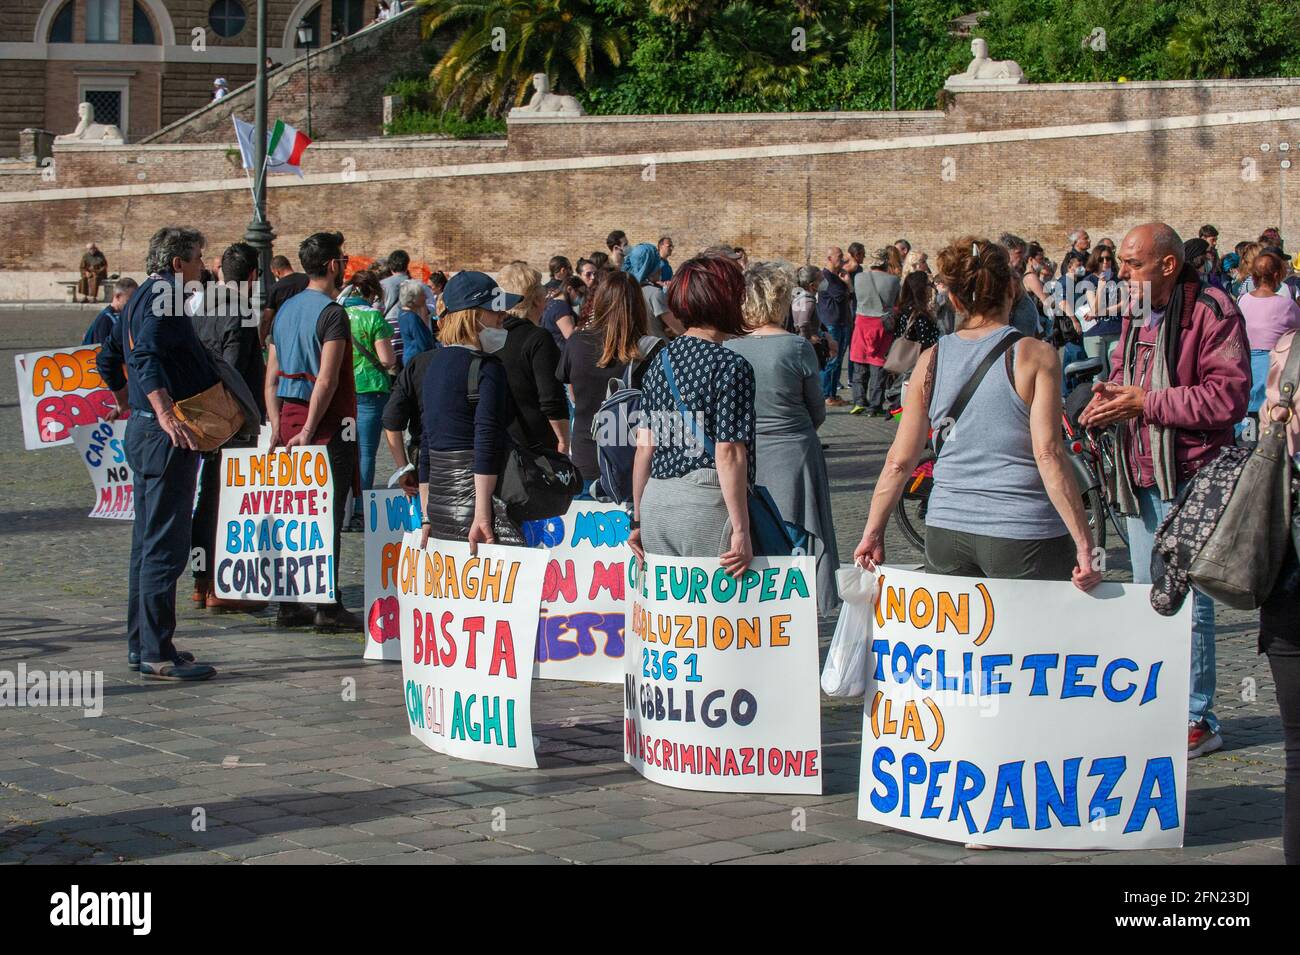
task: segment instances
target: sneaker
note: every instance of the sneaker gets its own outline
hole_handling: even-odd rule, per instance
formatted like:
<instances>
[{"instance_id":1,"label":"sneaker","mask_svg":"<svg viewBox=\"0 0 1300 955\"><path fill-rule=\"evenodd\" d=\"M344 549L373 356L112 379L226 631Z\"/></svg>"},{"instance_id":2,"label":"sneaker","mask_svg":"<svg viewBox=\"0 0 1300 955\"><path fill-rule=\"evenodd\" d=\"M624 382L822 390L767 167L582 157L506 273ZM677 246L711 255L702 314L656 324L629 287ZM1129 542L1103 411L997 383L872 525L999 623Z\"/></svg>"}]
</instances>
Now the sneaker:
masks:
<instances>
[{"instance_id":1,"label":"sneaker","mask_svg":"<svg viewBox=\"0 0 1300 955\"><path fill-rule=\"evenodd\" d=\"M142 662L139 671L142 677L160 680L179 682L197 682L209 679L216 675L216 669L210 665L197 663L186 663L160 662L156 663Z\"/></svg>"},{"instance_id":2,"label":"sneaker","mask_svg":"<svg viewBox=\"0 0 1300 955\"><path fill-rule=\"evenodd\" d=\"M863 406L855 404L849 409L849 415L858 415L864 413L867 409Z\"/></svg>"},{"instance_id":3,"label":"sneaker","mask_svg":"<svg viewBox=\"0 0 1300 955\"><path fill-rule=\"evenodd\" d=\"M365 623L361 616L345 609L341 604L330 607L323 607L317 610L314 616L314 626L317 632L363 632L365 628Z\"/></svg>"},{"instance_id":4,"label":"sneaker","mask_svg":"<svg viewBox=\"0 0 1300 955\"><path fill-rule=\"evenodd\" d=\"M1223 742L1221 735L1217 732L1211 729L1207 721L1203 720L1193 723L1189 723L1188 736L1188 759L1195 758L1213 752L1222 748Z\"/></svg>"}]
</instances>

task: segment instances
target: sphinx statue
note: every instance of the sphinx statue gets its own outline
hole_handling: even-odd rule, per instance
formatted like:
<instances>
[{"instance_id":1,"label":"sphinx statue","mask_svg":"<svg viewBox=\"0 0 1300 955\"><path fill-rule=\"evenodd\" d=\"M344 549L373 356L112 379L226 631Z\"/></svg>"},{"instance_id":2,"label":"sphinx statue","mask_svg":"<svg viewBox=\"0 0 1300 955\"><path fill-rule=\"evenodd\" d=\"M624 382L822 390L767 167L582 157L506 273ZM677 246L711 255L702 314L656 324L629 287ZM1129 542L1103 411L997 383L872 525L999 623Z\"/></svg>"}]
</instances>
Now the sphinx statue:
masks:
<instances>
[{"instance_id":1,"label":"sphinx statue","mask_svg":"<svg viewBox=\"0 0 1300 955\"><path fill-rule=\"evenodd\" d=\"M119 128L111 124L101 124L94 122L94 106L88 102L81 102L78 106L79 122L71 133L55 136L54 143L89 143L109 145L124 145L124 138Z\"/></svg>"},{"instance_id":2,"label":"sphinx statue","mask_svg":"<svg viewBox=\"0 0 1300 955\"><path fill-rule=\"evenodd\" d=\"M549 77L544 73L535 73L533 77L534 93L527 104L510 110L507 118L546 116L568 117L585 115L585 111L575 97L551 92Z\"/></svg>"},{"instance_id":3,"label":"sphinx statue","mask_svg":"<svg viewBox=\"0 0 1300 955\"><path fill-rule=\"evenodd\" d=\"M971 44L973 59L964 72L949 76L944 84L946 89L958 89L988 85L1021 84L1026 82L1023 72L1015 61L1007 60L991 60L988 55L988 44L983 38L974 38Z\"/></svg>"}]
</instances>

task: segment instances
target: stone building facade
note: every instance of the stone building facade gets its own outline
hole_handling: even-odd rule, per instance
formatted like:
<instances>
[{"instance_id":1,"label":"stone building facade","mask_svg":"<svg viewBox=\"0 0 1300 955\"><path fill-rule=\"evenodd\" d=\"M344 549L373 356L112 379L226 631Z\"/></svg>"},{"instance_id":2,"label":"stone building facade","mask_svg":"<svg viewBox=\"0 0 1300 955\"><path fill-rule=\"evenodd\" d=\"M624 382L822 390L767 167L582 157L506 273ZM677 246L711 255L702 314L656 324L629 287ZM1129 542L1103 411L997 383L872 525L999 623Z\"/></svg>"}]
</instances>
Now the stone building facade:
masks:
<instances>
[{"instance_id":1,"label":"stone building facade","mask_svg":"<svg viewBox=\"0 0 1300 955\"><path fill-rule=\"evenodd\" d=\"M95 105L97 121L119 126L129 142L139 141L211 101L216 78L225 78L231 91L252 80L256 70L256 0L4 0L0 28L0 89L5 90L5 108L0 114L0 157L18 155L19 132L26 128L45 129L57 135L71 131L77 121L77 104L86 100ZM365 29L375 18L378 0L268 0L268 54L277 65L302 57L306 47L319 48ZM305 46L296 33L301 24L311 29L311 39Z\"/></svg>"}]
</instances>

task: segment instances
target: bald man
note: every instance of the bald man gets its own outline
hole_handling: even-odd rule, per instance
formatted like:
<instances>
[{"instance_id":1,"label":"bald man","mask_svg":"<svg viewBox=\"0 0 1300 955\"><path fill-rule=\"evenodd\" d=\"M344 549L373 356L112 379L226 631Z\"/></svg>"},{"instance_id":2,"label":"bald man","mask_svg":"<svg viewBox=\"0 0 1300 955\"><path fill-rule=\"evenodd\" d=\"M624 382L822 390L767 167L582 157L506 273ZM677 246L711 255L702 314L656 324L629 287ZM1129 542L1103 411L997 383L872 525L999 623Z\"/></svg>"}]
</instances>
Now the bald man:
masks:
<instances>
[{"instance_id":1,"label":"bald man","mask_svg":"<svg viewBox=\"0 0 1300 955\"><path fill-rule=\"evenodd\" d=\"M830 407L840 407L848 403L837 395L841 385L841 370L852 330L853 314L851 300L851 290L846 278L847 260L841 247L829 248L816 295L816 312L831 342L832 353L822 371L822 387L826 405Z\"/></svg>"},{"instance_id":2,"label":"bald man","mask_svg":"<svg viewBox=\"0 0 1300 955\"><path fill-rule=\"evenodd\" d=\"M1221 290L1203 286L1196 272L1184 262L1184 246L1178 234L1165 223L1149 223L1129 231L1118 248L1119 279L1127 285L1129 297L1108 381L1098 382L1081 420L1087 427L1119 426L1117 501L1127 520L1130 555L1135 583L1151 583L1151 559L1155 531L1169 512L1174 498L1194 473L1234 440L1234 426L1246 416L1251 380L1249 352L1243 319L1233 299ZM1212 599L1194 592L1188 756L1195 757L1221 748L1222 741L1212 707L1215 685L1215 625Z\"/></svg>"}]
</instances>

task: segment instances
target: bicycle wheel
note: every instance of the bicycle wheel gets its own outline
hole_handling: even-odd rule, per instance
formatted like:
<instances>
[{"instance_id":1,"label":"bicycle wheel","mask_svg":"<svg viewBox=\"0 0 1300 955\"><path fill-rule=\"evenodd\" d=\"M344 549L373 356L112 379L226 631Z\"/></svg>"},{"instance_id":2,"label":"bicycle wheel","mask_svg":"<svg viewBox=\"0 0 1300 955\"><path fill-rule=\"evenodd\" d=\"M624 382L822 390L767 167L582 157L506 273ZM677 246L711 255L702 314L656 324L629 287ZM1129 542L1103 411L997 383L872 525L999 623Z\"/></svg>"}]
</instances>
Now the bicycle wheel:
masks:
<instances>
[{"instance_id":1,"label":"bicycle wheel","mask_svg":"<svg viewBox=\"0 0 1300 955\"><path fill-rule=\"evenodd\" d=\"M909 497L905 495L899 501L896 507L896 513L900 528L909 542L923 554L925 549L925 514L928 503L928 496L920 497Z\"/></svg>"}]
</instances>

